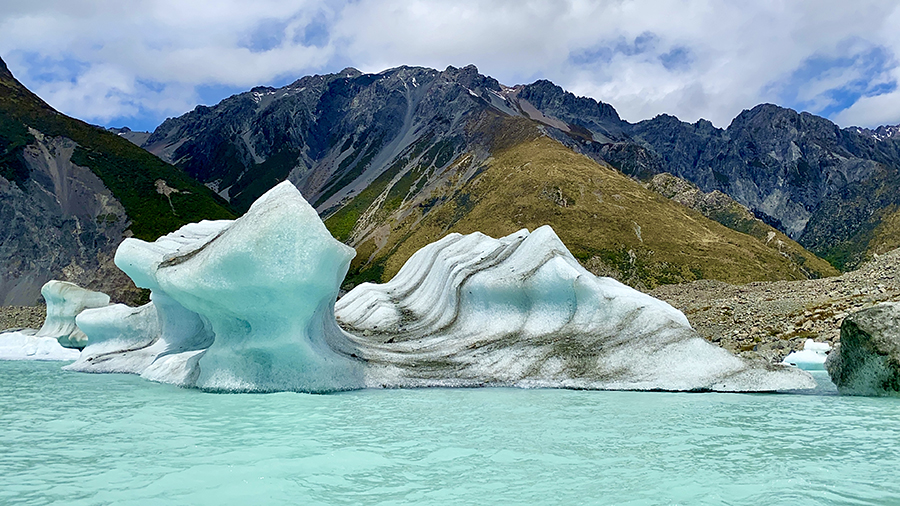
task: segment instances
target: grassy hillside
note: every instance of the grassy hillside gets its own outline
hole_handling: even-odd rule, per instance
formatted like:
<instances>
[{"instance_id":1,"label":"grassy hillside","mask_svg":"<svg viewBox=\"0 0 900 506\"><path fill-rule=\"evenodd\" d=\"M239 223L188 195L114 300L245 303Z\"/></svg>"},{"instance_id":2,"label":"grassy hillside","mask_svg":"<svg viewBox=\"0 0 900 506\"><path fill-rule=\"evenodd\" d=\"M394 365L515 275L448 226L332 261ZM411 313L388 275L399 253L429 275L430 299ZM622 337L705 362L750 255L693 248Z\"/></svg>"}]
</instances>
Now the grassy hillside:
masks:
<instances>
[{"instance_id":1,"label":"grassy hillside","mask_svg":"<svg viewBox=\"0 0 900 506\"><path fill-rule=\"evenodd\" d=\"M91 169L123 205L132 222L131 231L139 238L152 240L187 223L204 219L221 219L234 217L226 202L179 170L115 134L66 116L56 111L23 86L0 64L0 176L21 184L30 177L22 156L24 147L35 140L27 128L32 128L50 137L62 136L73 140L79 145L72 157L72 162ZM157 181L161 179L169 187L178 190L167 196L157 190Z\"/></svg>"},{"instance_id":2,"label":"grassy hillside","mask_svg":"<svg viewBox=\"0 0 900 506\"><path fill-rule=\"evenodd\" d=\"M801 268L809 278L818 278L838 275L839 271L826 261L810 252L781 232L759 219L747 208L720 191L705 193L690 182L667 173L656 175L643 185L648 188L699 212L705 216L731 229L751 236L778 250L782 255L788 257Z\"/></svg>"},{"instance_id":3,"label":"grassy hillside","mask_svg":"<svg viewBox=\"0 0 900 506\"><path fill-rule=\"evenodd\" d=\"M432 189L427 199L415 199L408 193L390 219L382 215L383 224L355 241L359 254L351 268L352 281L390 279L416 250L450 232L470 233L477 230L497 238L523 228L533 229L549 223L576 257L593 272L614 277L641 288L706 278L738 283L762 280L801 279L805 277L797 262L756 238L730 229L650 190L613 169L603 166L547 137L524 136L521 142L508 143L483 162L476 162L474 157L461 157L440 186ZM381 194L386 198L403 178L393 178L394 185L386 184ZM374 207L391 199L374 199L364 212L378 214ZM348 227L334 216L325 223L332 228Z\"/></svg>"}]
</instances>

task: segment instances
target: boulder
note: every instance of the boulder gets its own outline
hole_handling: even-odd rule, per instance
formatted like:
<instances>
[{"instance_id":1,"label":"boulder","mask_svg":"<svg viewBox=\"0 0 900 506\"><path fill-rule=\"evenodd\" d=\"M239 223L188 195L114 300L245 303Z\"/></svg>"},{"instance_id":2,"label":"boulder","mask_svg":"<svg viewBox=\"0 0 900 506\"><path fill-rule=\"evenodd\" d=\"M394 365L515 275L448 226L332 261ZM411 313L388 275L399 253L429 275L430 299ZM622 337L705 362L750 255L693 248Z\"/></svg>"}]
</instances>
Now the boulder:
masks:
<instances>
[{"instance_id":1,"label":"boulder","mask_svg":"<svg viewBox=\"0 0 900 506\"><path fill-rule=\"evenodd\" d=\"M840 393L850 395L883 396L900 396L900 303L883 303L855 313L844 319L841 328L841 344L828 357L825 367Z\"/></svg>"}]
</instances>

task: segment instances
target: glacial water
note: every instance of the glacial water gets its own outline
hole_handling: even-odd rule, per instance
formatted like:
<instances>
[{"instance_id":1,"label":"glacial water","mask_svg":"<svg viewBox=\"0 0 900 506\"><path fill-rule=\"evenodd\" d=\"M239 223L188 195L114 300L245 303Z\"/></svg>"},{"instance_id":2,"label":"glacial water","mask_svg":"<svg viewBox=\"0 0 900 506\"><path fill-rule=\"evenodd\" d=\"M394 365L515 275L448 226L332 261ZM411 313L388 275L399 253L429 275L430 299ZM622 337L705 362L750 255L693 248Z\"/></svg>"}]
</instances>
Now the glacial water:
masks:
<instances>
[{"instance_id":1,"label":"glacial water","mask_svg":"<svg viewBox=\"0 0 900 506\"><path fill-rule=\"evenodd\" d=\"M330 395L285 393L262 395L211 394L153 383L129 375L92 375L60 371L60 363L0 362L0 504L132 505L329 504L460 504L791 505L900 504L900 399L842 397L834 395L696 394L500 389L367 390Z\"/></svg>"}]
</instances>

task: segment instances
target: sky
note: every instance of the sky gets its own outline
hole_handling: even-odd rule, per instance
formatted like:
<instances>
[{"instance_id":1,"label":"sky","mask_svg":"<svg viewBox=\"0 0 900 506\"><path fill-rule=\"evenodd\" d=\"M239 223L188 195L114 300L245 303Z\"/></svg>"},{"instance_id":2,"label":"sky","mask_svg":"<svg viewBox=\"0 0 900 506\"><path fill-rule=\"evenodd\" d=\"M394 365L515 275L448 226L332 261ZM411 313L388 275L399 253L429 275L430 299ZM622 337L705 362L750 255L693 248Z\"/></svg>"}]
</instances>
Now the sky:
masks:
<instances>
[{"instance_id":1,"label":"sky","mask_svg":"<svg viewBox=\"0 0 900 506\"><path fill-rule=\"evenodd\" d=\"M213 0L4 0L0 18L0 55L20 81L61 112L99 125L151 130L164 120L259 85L283 86L305 75L337 72L348 66L371 73L406 64L441 69L475 64L481 72L511 86L546 78L579 96L587 96L613 105L623 119L635 122L667 112L691 123L703 117L724 128L743 110L767 102L824 116L844 127L900 124L900 2L859 0L643 0L582 1L578 0Z\"/></svg>"}]
</instances>

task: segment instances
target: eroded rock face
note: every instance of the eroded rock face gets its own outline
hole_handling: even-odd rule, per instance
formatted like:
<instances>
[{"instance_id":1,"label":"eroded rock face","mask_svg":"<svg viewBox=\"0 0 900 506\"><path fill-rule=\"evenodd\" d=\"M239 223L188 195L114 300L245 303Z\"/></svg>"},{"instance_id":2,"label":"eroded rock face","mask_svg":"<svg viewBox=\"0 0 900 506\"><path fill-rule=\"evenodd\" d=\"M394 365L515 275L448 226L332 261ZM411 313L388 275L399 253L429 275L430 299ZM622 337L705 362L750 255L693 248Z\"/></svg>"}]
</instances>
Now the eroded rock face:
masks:
<instances>
[{"instance_id":1,"label":"eroded rock face","mask_svg":"<svg viewBox=\"0 0 900 506\"><path fill-rule=\"evenodd\" d=\"M841 327L841 345L829 355L825 365L832 379L842 394L857 395L900 396L900 303L884 303L856 313L846 318Z\"/></svg>"},{"instance_id":2,"label":"eroded rock face","mask_svg":"<svg viewBox=\"0 0 900 506\"><path fill-rule=\"evenodd\" d=\"M129 224L124 208L91 170L72 163L71 158L77 144L63 137L48 137L32 129L35 141L24 150L23 159L31 172L28 180L20 186L0 177L0 265L5 266L0 273L0 305L33 305L39 301L43 284L52 279L63 279L111 293L119 299L131 299L135 289L112 264L112 256Z\"/></svg>"}]
</instances>

